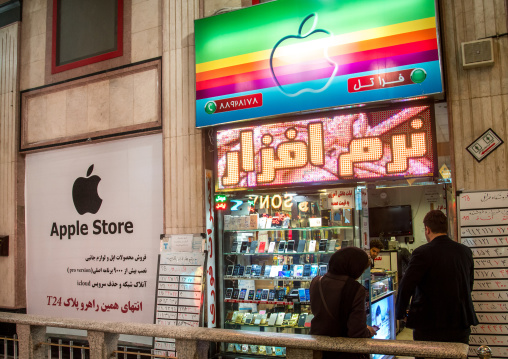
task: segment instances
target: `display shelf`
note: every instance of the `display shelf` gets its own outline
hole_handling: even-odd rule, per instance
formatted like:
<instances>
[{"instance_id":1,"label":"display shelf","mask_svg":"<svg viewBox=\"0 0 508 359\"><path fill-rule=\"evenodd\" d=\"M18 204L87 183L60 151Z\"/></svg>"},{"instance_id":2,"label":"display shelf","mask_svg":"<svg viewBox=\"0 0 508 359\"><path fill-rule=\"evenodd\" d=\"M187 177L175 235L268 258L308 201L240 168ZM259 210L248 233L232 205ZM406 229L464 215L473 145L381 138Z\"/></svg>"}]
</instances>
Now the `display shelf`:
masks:
<instances>
[{"instance_id":1,"label":"display shelf","mask_svg":"<svg viewBox=\"0 0 508 359\"><path fill-rule=\"evenodd\" d=\"M320 230L343 229L352 229L355 227L353 226L330 226L326 227L307 227L285 228L279 228L273 227L275 228L257 229L245 229L233 230L229 229L223 231L226 233L236 232L241 233L248 232L271 231L288 231L292 230L297 231Z\"/></svg>"},{"instance_id":2,"label":"display shelf","mask_svg":"<svg viewBox=\"0 0 508 359\"><path fill-rule=\"evenodd\" d=\"M225 299L224 302L229 303L244 303L259 304L263 304L284 305L290 305L297 304L306 305L310 305L309 301L302 302L298 301L277 301L257 300L247 300L229 299Z\"/></svg>"},{"instance_id":3,"label":"display shelf","mask_svg":"<svg viewBox=\"0 0 508 359\"><path fill-rule=\"evenodd\" d=\"M256 276L242 277L234 276L236 277L230 276L225 276L224 279L229 280L266 280L287 281L312 281L313 277L274 277Z\"/></svg>"},{"instance_id":4,"label":"display shelf","mask_svg":"<svg viewBox=\"0 0 508 359\"><path fill-rule=\"evenodd\" d=\"M224 358L224 357L229 358L239 358L237 357L252 359L260 359L277 357L278 358L286 358L286 356L284 355L274 355L276 354L270 355L259 355L247 353L239 352L229 352L225 351L227 352L222 352L217 354L217 358L221 357Z\"/></svg>"},{"instance_id":5,"label":"display shelf","mask_svg":"<svg viewBox=\"0 0 508 359\"><path fill-rule=\"evenodd\" d=\"M252 324L239 323L226 321L225 324L229 325L230 326L246 326L253 327L270 328L289 329L310 329L310 327L304 327L285 325L287 326L282 325L278 326L274 325L272 326L268 325Z\"/></svg>"},{"instance_id":6,"label":"display shelf","mask_svg":"<svg viewBox=\"0 0 508 359\"><path fill-rule=\"evenodd\" d=\"M371 301L373 303L390 295L396 292L394 291L387 291L389 292L385 292L372 298Z\"/></svg>"},{"instance_id":7,"label":"display shelf","mask_svg":"<svg viewBox=\"0 0 508 359\"><path fill-rule=\"evenodd\" d=\"M297 255L318 254L323 254L321 255L332 254L336 252L334 251L325 251L327 252L320 251L316 251L314 252L274 252L268 253L270 252L256 253L247 253L227 252L223 253L223 255L227 255L246 256L263 256L282 255Z\"/></svg>"}]
</instances>

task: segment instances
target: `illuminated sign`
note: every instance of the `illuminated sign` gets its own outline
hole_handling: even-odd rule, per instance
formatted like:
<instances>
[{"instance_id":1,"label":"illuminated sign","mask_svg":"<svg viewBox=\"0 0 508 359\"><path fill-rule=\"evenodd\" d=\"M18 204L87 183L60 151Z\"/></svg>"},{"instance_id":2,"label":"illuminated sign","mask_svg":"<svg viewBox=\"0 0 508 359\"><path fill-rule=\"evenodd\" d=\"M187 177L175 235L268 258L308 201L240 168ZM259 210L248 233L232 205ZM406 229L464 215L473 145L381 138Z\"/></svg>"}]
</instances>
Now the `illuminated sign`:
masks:
<instances>
[{"instance_id":1,"label":"illuminated sign","mask_svg":"<svg viewBox=\"0 0 508 359\"><path fill-rule=\"evenodd\" d=\"M256 195L251 198L253 198L252 205L254 206L259 201L259 209L268 209L270 208L275 209L280 209L282 206L284 210L288 210L292 207L293 203L293 194L285 194L283 195L277 194L272 196L268 195L260 196Z\"/></svg>"},{"instance_id":2,"label":"illuminated sign","mask_svg":"<svg viewBox=\"0 0 508 359\"><path fill-rule=\"evenodd\" d=\"M216 210L226 210L227 208L227 204L225 203L217 203L215 206Z\"/></svg>"},{"instance_id":3,"label":"illuminated sign","mask_svg":"<svg viewBox=\"0 0 508 359\"><path fill-rule=\"evenodd\" d=\"M223 195L215 195L215 202L218 203L222 203L226 202L227 198L227 196Z\"/></svg>"},{"instance_id":4,"label":"illuminated sign","mask_svg":"<svg viewBox=\"0 0 508 359\"><path fill-rule=\"evenodd\" d=\"M231 200L230 202L234 203L233 204L231 208L231 211L238 211L240 206L244 203L243 202L242 200Z\"/></svg>"},{"instance_id":5,"label":"illuminated sign","mask_svg":"<svg viewBox=\"0 0 508 359\"><path fill-rule=\"evenodd\" d=\"M277 0L227 13L201 19L195 21L196 87L196 127L204 127L244 120L304 111L439 94L443 92L435 0L414 0L410 1L390 0Z\"/></svg>"},{"instance_id":6,"label":"illuminated sign","mask_svg":"<svg viewBox=\"0 0 508 359\"><path fill-rule=\"evenodd\" d=\"M436 160L432 119L429 105L372 112L363 112L336 115L331 117L310 119L217 131L217 157L218 190L320 182L338 183L381 178L434 176L436 169ZM271 201L273 208L287 200L284 196L278 199L273 196L262 201Z\"/></svg>"}]
</instances>

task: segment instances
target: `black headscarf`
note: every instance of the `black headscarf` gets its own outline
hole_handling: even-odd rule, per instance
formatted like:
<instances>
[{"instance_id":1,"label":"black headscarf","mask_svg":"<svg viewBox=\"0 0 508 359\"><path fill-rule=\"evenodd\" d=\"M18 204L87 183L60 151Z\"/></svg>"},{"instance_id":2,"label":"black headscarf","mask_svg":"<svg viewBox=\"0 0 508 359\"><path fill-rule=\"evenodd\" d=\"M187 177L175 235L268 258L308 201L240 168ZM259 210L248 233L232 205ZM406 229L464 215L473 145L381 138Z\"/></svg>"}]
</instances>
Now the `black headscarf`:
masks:
<instances>
[{"instance_id":1,"label":"black headscarf","mask_svg":"<svg viewBox=\"0 0 508 359\"><path fill-rule=\"evenodd\" d=\"M346 247L340 249L331 256L329 263L329 267L328 271L332 274L337 275L346 275L354 279L358 279L369 265L369 258L365 251L356 247Z\"/></svg>"}]
</instances>

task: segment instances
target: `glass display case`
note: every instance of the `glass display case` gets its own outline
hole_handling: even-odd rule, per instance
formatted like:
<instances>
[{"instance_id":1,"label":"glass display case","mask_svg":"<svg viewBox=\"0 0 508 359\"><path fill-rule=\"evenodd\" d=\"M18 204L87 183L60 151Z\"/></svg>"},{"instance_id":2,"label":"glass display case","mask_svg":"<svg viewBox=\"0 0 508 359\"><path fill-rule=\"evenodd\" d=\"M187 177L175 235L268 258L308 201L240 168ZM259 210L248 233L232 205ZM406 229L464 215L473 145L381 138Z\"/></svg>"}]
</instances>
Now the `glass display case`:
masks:
<instances>
[{"instance_id":1,"label":"glass display case","mask_svg":"<svg viewBox=\"0 0 508 359\"><path fill-rule=\"evenodd\" d=\"M310 309L309 284L315 276L327 272L329 258L337 250L344 246L359 245L359 231L357 214L353 208L341 208L330 206L326 192L317 192L310 194L279 194L275 193L258 195L229 196L224 210L219 213L219 219L222 226L219 231L220 235L222 294L221 308L223 328L267 332L299 333L308 334L313 316ZM239 343L226 343L223 348L223 354L233 356L285 356L285 348L256 346Z\"/></svg>"},{"instance_id":2,"label":"glass display case","mask_svg":"<svg viewBox=\"0 0 508 359\"><path fill-rule=\"evenodd\" d=\"M396 288L395 289L394 284L396 277L396 272L387 272L382 276L373 276L371 283L371 301L372 303L376 301L394 293Z\"/></svg>"}]
</instances>

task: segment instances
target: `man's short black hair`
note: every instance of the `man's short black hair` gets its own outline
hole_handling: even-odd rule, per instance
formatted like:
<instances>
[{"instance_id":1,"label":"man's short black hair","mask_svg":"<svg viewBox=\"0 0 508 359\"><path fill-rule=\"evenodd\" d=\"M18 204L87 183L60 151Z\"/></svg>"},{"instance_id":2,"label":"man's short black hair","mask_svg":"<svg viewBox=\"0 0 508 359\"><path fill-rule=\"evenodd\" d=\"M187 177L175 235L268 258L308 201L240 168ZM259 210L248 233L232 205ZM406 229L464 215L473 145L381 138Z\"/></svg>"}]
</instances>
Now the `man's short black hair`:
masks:
<instances>
[{"instance_id":1,"label":"man's short black hair","mask_svg":"<svg viewBox=\"0 0 508 359\"><path fill-rule=\"evenodd\" d=\"M378 248L379 250L383 250L384 248L384 246L381 240L377 239L372 239L370 242L370 248Z\"/></svg>"},{"instance_id":2,"label":"man's short black hair","mask_svg":"<svg viewBox=\"0 0 508 359\"><path fill-rule=\"evenodd\" d=\"M448 221L446 215L442 211L438 210L430 210L426 215L423 220L423 224L427 227L434 233L448 233Z\"/></svg>"}]
</instances>

